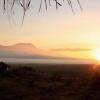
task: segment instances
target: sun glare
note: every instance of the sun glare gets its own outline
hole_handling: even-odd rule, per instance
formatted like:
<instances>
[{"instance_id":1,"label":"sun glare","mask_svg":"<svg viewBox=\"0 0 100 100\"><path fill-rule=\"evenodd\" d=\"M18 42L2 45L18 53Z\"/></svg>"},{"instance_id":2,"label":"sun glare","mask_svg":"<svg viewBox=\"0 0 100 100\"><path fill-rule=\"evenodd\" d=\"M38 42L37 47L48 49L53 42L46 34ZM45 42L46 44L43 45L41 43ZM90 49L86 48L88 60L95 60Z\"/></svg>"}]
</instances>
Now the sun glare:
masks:
<instances>
[{"instance_id":1,"label":"sun glare","mask_svg":"<svg viewBox=\"0 0 100 100\"><path fill-rule=\"evenodd\" d=\"M95 59L100 62L100 47L99 49L95 49L94 51Z\"/></svg>"},{"instance_id":2,"label":"sun glare","mask_svg":"<svg viewBox=\"0 0 100 100\"><path fill-rule=\"evenodd\" d=\"M92 67L94 72L99 73L100 73L100 48L96 48L98 49L94 49L93 52L94 57L96 61L95 65Z\"/></svg>"}]
</instances>

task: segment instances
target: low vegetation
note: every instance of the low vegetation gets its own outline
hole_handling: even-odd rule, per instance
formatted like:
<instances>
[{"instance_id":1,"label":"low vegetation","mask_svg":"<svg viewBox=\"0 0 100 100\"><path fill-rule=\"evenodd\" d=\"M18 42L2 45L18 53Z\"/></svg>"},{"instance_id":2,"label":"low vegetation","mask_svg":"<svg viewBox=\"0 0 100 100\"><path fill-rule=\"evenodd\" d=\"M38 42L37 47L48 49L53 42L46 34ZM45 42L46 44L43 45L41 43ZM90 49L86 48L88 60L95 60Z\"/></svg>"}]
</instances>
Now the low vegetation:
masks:
<instances>
[{"instance_id":1,"label":"low vegetation","mask_svg":"<svg viewBox=\"0 0 100 100\"><path fill-rule=\"evenodd\" d=\"M67 73L69 72L54 71L50 71L50 69L49 67L51 66L51 68L55 66L55 67L58 65L34 65L36 64L30 66L34 66L32 67L28 66L17 65L20 67L16 67L15 65L10 66L10 69L5 71L4 73L0 73L0 100L99 100L100 98L100 77L98 74L94 73L87 73L89 70L84 74L81 72L82 73L78 73L78 71L76 76L76 72L70 71L70 74ZM43 67L41 68L42 70L39 69L39 66L45 66L49 68L49 70L49 71L42 69ZM61 65L61 68L63 68L63 66L65 66L67 67L68 65ZM58 68L60 66L59 64ZM35 66L37 66L37 67L33 67ZM72 66L71 64L70 66Z\"/></svg>"}]
</instances>

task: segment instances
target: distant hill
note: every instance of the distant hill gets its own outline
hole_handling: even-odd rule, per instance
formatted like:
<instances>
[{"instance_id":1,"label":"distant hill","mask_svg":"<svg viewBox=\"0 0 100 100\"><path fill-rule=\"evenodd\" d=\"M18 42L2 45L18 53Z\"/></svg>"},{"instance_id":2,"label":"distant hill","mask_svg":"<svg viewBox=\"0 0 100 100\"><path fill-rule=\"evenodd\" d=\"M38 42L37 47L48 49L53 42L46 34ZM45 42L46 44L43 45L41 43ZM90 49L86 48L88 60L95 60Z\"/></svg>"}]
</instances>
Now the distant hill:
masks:
<instances>
[{"instance_id":1,"label":"distant hill","mask_svg":"<svg viewBox=\"0 0 100 100\"><path fill-rule=\"evenodd\" d=\"M20 43L18 44L7 46L0 45L0 51L6 52L10 53L8 52L12 52L13 54L13 52L18 53L24 53L28 54L26 53L31 54L36 52L34 51L37 51L36 47L32 44L26 43Z\"/></svg>"},{"instance_id":2,"label":"distant hill","mask_svg":"<svg viewBox=\"0 0 100 100\"><path fill-rule=\"evenodd\" d=\"M30 43L20 43L16 44L7 46L0 45L0 57L13 58L49 58L58 59L62 59L62 57L59 57L55 55L49 51L46 51L38 48L34 45ZM71 59L73 58L69 58L67 59Z\"/></svg>"}]
</instances>

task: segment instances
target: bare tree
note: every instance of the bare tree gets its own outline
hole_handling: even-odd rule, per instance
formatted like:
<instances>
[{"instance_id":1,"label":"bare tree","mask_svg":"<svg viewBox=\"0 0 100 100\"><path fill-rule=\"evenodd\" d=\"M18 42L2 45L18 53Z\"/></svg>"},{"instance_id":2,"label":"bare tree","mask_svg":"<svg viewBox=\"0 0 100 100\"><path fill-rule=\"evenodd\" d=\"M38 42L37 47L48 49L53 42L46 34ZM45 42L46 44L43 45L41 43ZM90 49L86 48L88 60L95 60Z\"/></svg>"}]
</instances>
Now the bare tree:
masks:
<instances>
[{"instance_id":1,"label":"bare tree","mask_svg":"<svg viewBox=\"0 0 100 100\"><path fill-rule=\"evenodd\" d=\"M22 23L23 23L26 12L29 8L32 2L35 2L31 0L2 0L3 8L4 12L10 11L11 13L14 9L14 7L16 4L23 9L23 16ZM73 13L74 11L74 6L73 8L74 3L73 5L72 0L40 0L39 9L39 13L41 11L43 3L45 3L45 9L47 10L49 6L52 6L52 3L55 3L56 10L57 9L62 6L64 5L60 2L67 2L68 5L71 9ZM82 9L82 8L81 4L79 0L76 0L78 5L80 8L81 11Z\"/></svg>"}]
</instances>

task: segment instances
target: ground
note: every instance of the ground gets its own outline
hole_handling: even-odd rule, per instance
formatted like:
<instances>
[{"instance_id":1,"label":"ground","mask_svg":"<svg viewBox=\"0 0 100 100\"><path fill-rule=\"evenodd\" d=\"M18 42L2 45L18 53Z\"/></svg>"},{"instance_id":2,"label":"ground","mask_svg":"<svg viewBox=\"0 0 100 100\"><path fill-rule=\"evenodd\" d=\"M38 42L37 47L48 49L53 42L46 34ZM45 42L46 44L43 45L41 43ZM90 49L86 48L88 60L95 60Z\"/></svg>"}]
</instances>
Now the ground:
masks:
<instances>
[{"instance_id":1,"label":"ground","mask_svg":"<svg viewBox=\"0 0 100 100\"><path fill-rule=\"evenodd\" d=\"M46 65L40 64L28 64L26 65L22 64L17 65L13 64L12 66L11 64L11 69L8 71L2 74L0 74L0 100L100 100L100 75L96 73L92 73L90 67L93 65L50 65L44 64Z\"/></svg>"}]
</instances>

